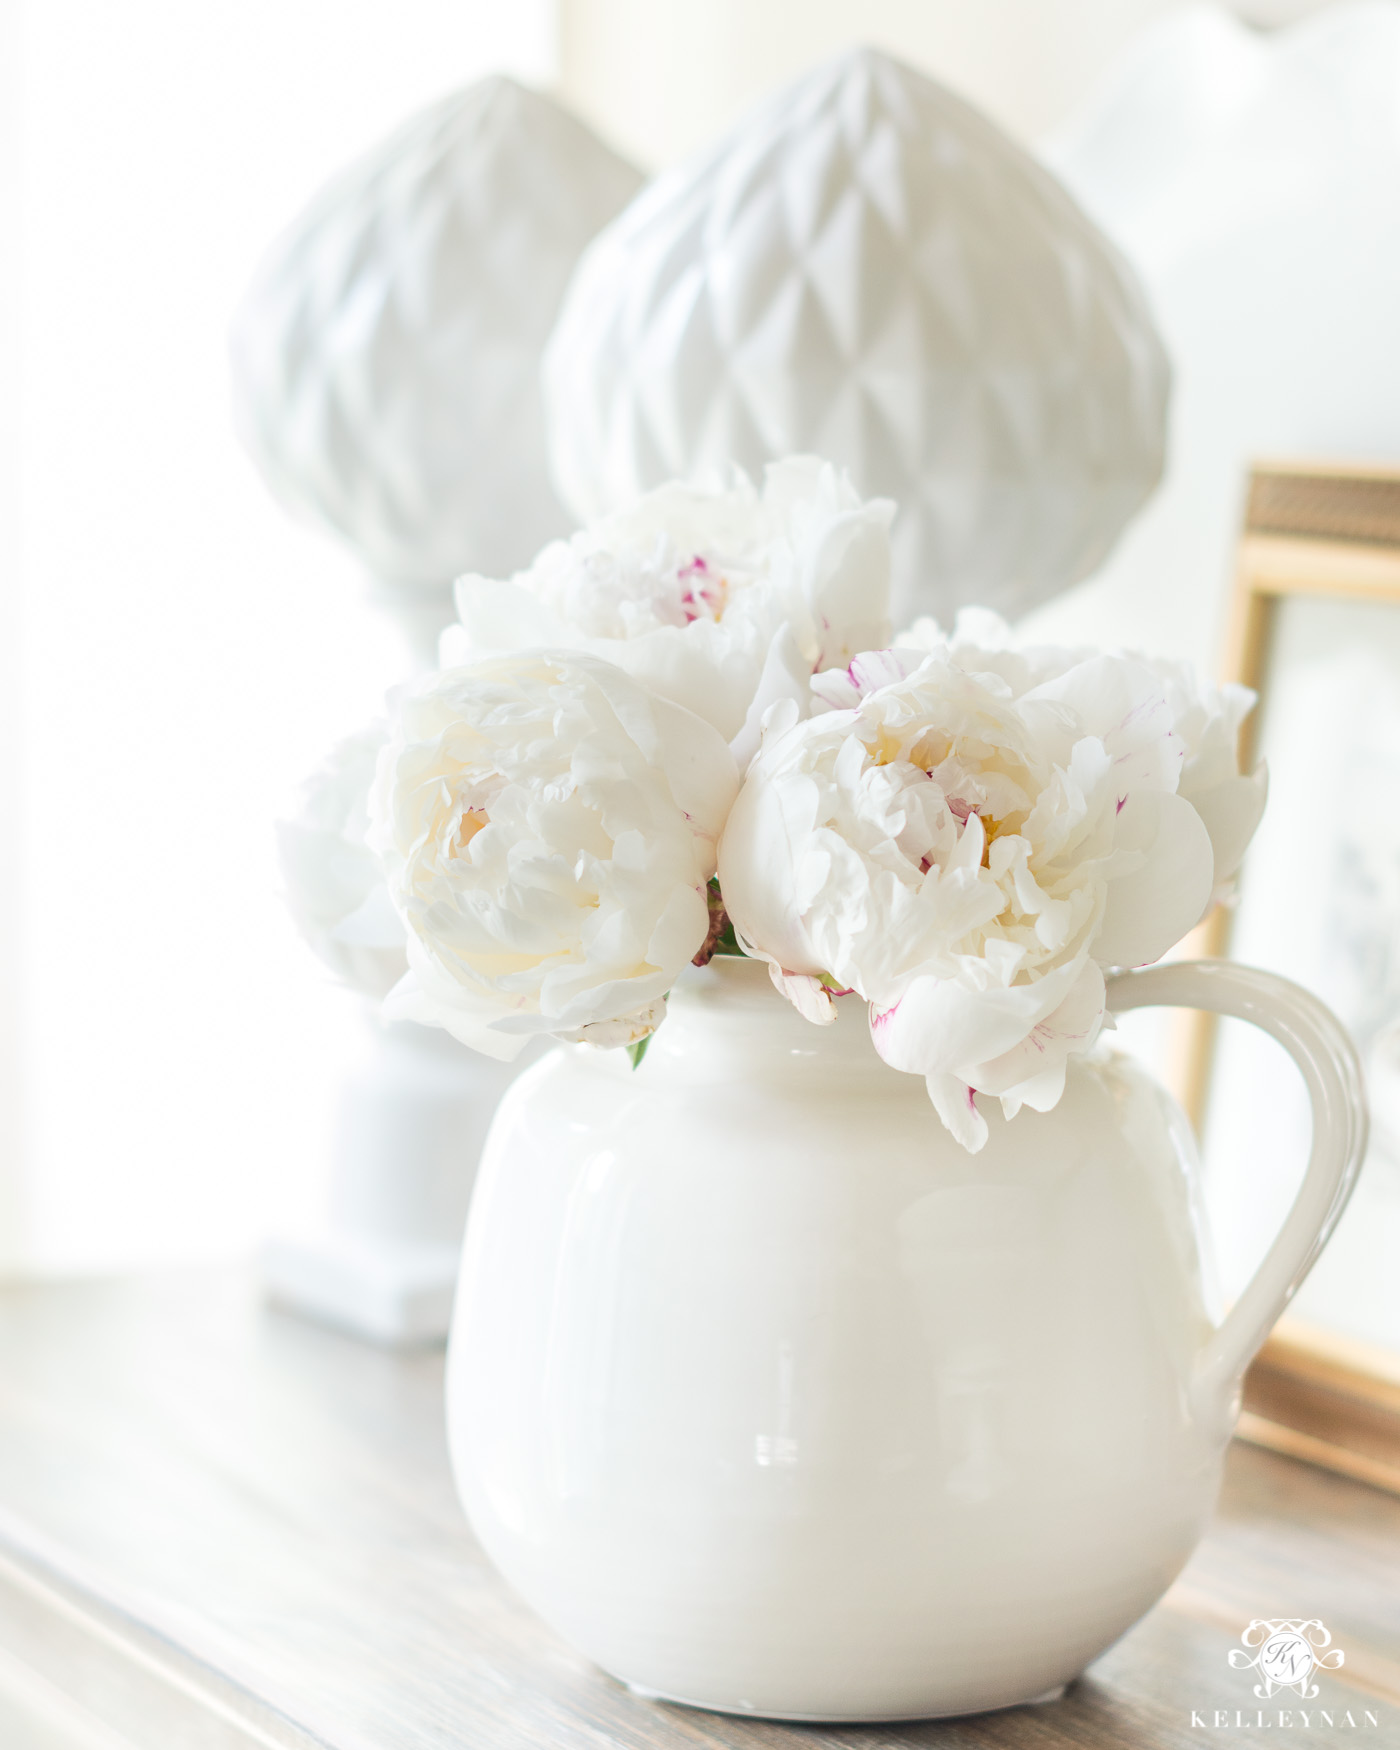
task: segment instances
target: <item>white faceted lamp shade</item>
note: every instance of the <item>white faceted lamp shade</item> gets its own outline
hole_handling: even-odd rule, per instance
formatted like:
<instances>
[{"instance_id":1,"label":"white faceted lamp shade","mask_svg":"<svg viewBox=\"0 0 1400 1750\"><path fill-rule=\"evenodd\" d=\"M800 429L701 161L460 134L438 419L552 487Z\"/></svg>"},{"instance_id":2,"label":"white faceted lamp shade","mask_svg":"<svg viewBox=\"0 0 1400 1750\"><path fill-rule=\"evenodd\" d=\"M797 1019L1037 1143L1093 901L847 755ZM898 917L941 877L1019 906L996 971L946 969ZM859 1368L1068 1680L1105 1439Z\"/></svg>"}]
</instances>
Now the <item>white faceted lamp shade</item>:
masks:
<instances>
[{"instance_id":1,"label":"white faceted lamp shade","mask_svg":"<svg viewBox=\"0 0 1400 1750\"><path fill-rule=\"evenodd\" d=\"M796 451L816 452L849 467L860 490L896 499L896 620L976 602L1016 615L1091 572L1155 485L1161 472L1170 370L1132 271L1054 178L982 116L920 73L864 48L823 66L760 107L714 147L654 182L588 249L575 273L545 360L546 399L556 483L576 516L589 519L674 476L703 479L733 463L757 474L767 460Z\"/></svg>"},{"instance_id":2,"label":"white faceted lamp shade","mask_svg":"<svg viewBox=\"0 0 1400 1750\"><path fill-rule=\"evenodd\" d=\"M425 110L331 185L271 251L236 314L232 338L234 398L240 432L270 486L286 504L327 524L350 542L377 581L394 596L421 594L450 617L450 583L465 568L506 575L571 525L549 480L539 380L540 358L572 269L587 242L637 192L643 177L551 99L495 76Z\"/></svg>"}]
</instances>

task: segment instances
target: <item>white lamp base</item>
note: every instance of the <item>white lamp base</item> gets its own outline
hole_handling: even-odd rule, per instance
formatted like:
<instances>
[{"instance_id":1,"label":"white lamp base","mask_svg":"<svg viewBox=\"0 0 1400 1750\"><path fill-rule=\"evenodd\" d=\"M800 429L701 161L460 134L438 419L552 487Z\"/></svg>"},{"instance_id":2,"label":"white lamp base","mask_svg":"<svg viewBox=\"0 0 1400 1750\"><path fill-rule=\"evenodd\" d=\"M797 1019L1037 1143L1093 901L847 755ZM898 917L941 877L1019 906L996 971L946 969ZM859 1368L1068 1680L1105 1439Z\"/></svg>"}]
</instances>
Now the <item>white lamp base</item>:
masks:
<instances>
[{"instance_id":1,"label":"white lamp base","mask_svg":"<svg viewBox=\"0 0 1400 1750\"><path fill-rule=\"evenodd\" d=\"M358 1337L393 1347L442 1342L448 1331L459 1260L459 1246L368 1239L359 1235L332 1232L280 1238L264 1246L260 1271L270 1301Z\"/></svg>"},{"instance_id":2,"label":"white lamp base","mask_svg":"<svg viewBox=\"0 0 1400 1750\"><path fill-rule=\"evenodd\" d=\"M334 1132L328 1202L315 1227L271 1239L262 1252L262 1275L267 1295L282 1306L382 1345L415 1345L446 1339L465 1221L480 1152L500 1097L516 1073L544 1047L530 1047L517 1064L502 1064L465 1048L440 1030L403 1022L387 1026L371 1017L370 1053L342 1087Z\"/></svg>"}]
</instances>

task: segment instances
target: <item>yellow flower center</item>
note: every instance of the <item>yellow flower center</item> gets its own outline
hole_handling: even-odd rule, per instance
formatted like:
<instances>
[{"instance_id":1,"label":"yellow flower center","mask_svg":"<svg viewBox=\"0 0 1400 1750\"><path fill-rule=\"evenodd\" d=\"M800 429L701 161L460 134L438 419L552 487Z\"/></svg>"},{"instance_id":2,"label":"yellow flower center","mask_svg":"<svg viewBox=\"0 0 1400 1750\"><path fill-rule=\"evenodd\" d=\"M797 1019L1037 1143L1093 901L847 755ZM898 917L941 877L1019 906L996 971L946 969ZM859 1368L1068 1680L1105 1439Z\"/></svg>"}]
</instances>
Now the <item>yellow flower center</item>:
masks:
<instances>
[{"instance_id":1,"label":"yellow flower center","mask_svg":"<svg viewBox=\"0 0 1400 1750\"><path fill-rule=\"evenodd\" d=\"M873 763L877 766L883 766L905 757L901 751L902 742L900 737L882 725L878 728L876 740L872 748Z\"/></svg>"},{"instance_id":2,"label":"yellow flower center","mask_svg":"<svg viewBox=\"0 0 1400 1750\"><path fill-rule=\"evenodd\" d=\"M489 816L484 809L470 808L464 812L459 823L452 847L453 854L463 854L472 840L489 822Z\"/></svg>"}]
</instances>

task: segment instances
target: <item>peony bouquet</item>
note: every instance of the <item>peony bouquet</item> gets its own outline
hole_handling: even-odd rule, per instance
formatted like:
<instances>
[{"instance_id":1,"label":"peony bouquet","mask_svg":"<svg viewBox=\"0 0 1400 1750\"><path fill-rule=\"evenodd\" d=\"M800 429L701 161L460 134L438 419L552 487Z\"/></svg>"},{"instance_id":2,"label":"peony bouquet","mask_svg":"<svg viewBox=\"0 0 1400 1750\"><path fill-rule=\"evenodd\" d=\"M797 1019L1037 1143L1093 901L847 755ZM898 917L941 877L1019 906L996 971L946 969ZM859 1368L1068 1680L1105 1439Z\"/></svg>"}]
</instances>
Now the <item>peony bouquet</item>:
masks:
<instances>
[{"instance_id":1,"label":"peony bouquet","mask_svg":"<svg viewBox=\"0 0 1400 1750\"><path fill-rule=\"evenodd\" d=\"M1233 876L1264 805L1263 773L1240 774L1235 743L1251 694L1200 685L1186 668L1127 655L1019 646L995 616L965 612L951 635L926 620L896 639L888 620L890 503L862 499L832 466L802 457L770 466L761 492L742 479L722 492L671 484L544 553L508 583L468 576L457 584L458 621L442 638L441 667L399 696L368 801L368 836L406 943L407 971L386 1000L390 1015L443 1026L462 1042L507 1061L539 1034L642 1054L684 969L722 951L766 960L776 989L816 1026L833 1020L841 1001L866 1003L874 1046L894 1069L923 1076L938 1117L970 1151L986 1139L978 1097L1047 1111L1062 1094L1067 1059L1090 1049L1105 1021L1105 969L1154 961L1195 925ZM361 861L346 855L341 944L390 938Z\"/></svg>"}]
</instances>

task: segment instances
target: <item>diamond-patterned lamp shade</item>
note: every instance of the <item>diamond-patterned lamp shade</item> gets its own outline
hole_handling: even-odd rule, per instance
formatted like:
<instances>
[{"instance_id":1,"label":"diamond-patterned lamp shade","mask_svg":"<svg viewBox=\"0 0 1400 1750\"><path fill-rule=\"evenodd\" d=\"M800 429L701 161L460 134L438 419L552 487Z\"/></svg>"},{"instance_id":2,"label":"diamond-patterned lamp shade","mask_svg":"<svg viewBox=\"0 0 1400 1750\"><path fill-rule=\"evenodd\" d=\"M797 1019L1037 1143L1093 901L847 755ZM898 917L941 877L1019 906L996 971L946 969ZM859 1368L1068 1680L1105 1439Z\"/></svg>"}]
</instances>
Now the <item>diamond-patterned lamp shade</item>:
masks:
<instances>
[{"instance_id":1,"label":"diamond-patterned lamp shade","mask_svg":"<svg viewBox=\"0 0 1400 1750\"><path fill-rule=\"evenodd\" d=\"M570 274L586 242L636 194L642 176L550 99L497 76L429 108L333 183L273 249L236 315L232 339L234 394L240 430L255 460L278 497L325 522L349 540L380 584L442 600L445 620L451 580L467 568L506 575L571 525L549 482L539 381L540 357Z\"/></svg>"},{"instance_id":2,"label":"diamond-patterned lamp shade","mask_svg":"<svg viewBox=\"0 0 1400 1750\"><path fill-rule=\"evenodd\" d=\"M756 111L713 148L657 180L591 245L576 270L545 360L545 395L556 484L574 513L587 520L674 476L700 478L733 462L756 474L769 458L807 450L847 465L862 493L891 495L901 506L896 528L896 620L976 602L1016 615L1092 571L1160 478L1170 369L1133 273L1061 186L993 125L934 82L882 54L862 48L814 71Z\"/></svg>"}]
</instances>

